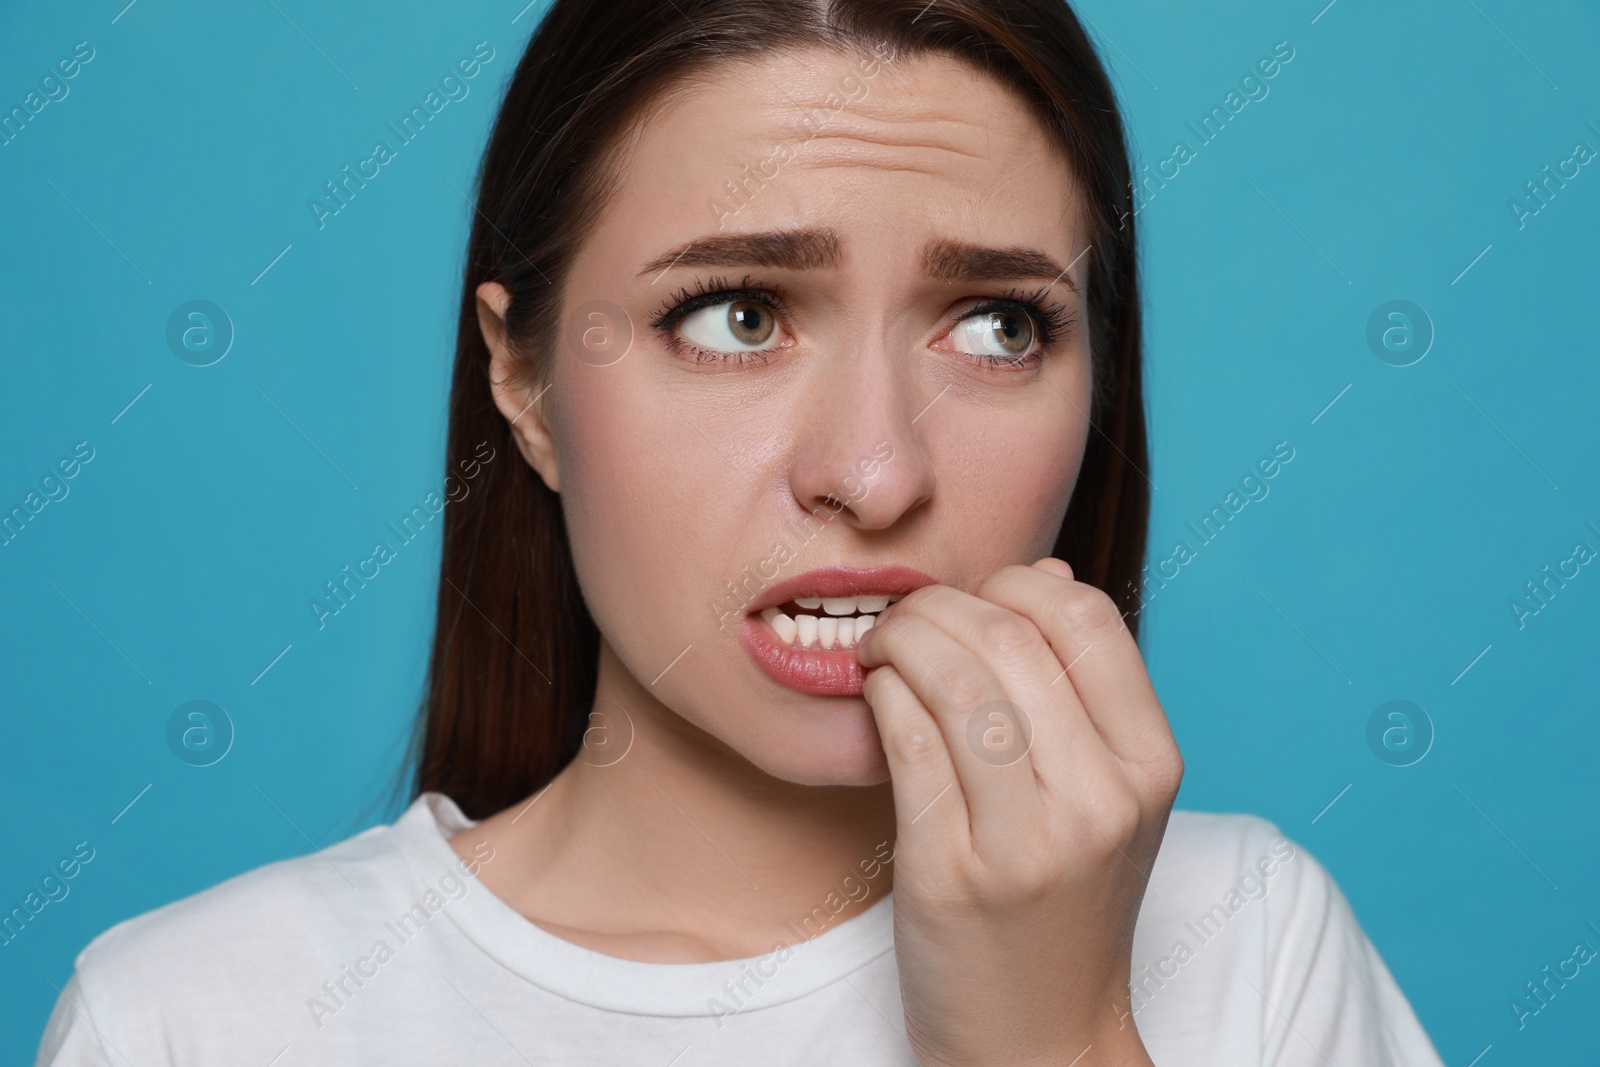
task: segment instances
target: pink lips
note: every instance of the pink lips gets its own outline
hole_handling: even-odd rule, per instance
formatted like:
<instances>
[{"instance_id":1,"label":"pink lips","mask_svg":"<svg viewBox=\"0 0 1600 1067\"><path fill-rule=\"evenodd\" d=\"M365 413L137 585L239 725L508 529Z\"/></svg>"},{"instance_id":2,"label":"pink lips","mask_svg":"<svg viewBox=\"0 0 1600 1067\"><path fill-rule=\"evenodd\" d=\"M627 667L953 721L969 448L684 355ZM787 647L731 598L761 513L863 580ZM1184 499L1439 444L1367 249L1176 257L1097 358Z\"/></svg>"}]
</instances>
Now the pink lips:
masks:
<instances>
[{"instance_id":1,"label":"pink lips","mask_svg":"<svg viewBox=\"0 0 1600 1067\"><path fill-rule=\"evenodd\" d=\"M887 565L870 568L828 567L806 572L773 585L746 606L747 615L739 631L741 644L767 676L782 686L811 695L848 696L861 695L865 673L857 658L855 649L804 650L786 645L758 614L765 608L780 605L800 596L840 597L868 595L903 595L937 581L920 571L901 565Z\"/></svg>"}]
</instances>

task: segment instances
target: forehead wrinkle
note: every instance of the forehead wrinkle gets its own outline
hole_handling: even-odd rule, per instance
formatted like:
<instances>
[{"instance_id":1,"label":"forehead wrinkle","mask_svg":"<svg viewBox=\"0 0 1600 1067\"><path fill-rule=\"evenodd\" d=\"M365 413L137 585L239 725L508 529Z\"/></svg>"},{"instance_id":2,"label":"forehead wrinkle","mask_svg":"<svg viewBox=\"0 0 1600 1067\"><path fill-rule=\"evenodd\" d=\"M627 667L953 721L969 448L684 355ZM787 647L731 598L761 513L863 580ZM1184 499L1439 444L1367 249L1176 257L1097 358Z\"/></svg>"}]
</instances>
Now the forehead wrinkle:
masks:
<instances>
[{"instance_id":1,"label":"forehead wrinkle","mask_svg":"<svg viewBox=\"0 0 1600 1067\"><path fill-rule=\"evenodd\" d=\"M790 166L803 170L850 168L922 174L937 178L972 181L974 162L986 168L992 165L992 157L985 151L965 148L957 141L940 138L931 130L928 137L898 136L891 130L869 130L858 127L850 130L825 130L806 137L797 146Z\"/></svg>"},{"instance_id":2,"label":"forehead wrinkle","mask_svg":"<svg viewBox=\"0 0 1600 1067\"><path fill-rule=\"evenodd\" d=\"M831 131L822 130L807 138L807 143L826 141L854 142L866 145L892 149L925 150L945 152L969 158L984 160L990 159L989 153L964 150L956 142L936 139L896 138L885 134L875 135L867 130Z\"/></svg>"},{"instance_id":3,"label":"forehead wrinkle","mask_svg":"<svg viewBox=\"0 0 1600 1067\"><path fill-rule=\"evenodd\" d=\"M856 170L870 170L894 173L919 174L936 178L949 178L949 170L930 163L922 165L909 161L857 155L852 156L839 153L831 153L826 156L803 161L798 159L792 165L800 169L812 171L821 171L833 169Z\"/></svg>"}]
</instances>

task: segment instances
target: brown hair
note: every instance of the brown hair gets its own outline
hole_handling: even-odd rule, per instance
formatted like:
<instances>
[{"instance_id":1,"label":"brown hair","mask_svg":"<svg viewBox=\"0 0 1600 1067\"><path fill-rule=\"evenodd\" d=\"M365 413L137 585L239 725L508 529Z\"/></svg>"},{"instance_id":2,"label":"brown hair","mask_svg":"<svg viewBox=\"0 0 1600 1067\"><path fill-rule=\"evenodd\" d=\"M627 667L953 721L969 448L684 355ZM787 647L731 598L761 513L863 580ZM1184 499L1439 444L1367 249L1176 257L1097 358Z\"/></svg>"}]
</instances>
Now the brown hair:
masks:
<instances>
[{"instance_id":1,"label":"brown hair","mask_svg":"<svg viewBox=\"0 0 1600 1067\"><path fill-rule=\"evenodd\" d=\"M539 375L558 331L566 270L605 203L623 135L663 93L704 67L797 47L955 55L1020 93L1059 140L1082 188L1089 228L1089 339L1095 362L1092 430L1074 494L1054 551L1072 564L1079 578L1110 593L1135 628L1149 505L1135 230L1129 209L1130 171L1121 120L1108 77L1076 16L1061 0L556 0L526 48L497 117L480 169L462 293L449 418L447 470L467 469L487 444L502 461L483 463L473 492L446 509L436 627L423 709L413 743L414 791L443 791L471 818L483 818L526 797L551 780L577 752L596 686L599 634L580 593L558 498L521 458L491 395L488 352L476 315L477 286L495 279L512 294L506 325L530 379Z\"/></svg>"}]
</instances>

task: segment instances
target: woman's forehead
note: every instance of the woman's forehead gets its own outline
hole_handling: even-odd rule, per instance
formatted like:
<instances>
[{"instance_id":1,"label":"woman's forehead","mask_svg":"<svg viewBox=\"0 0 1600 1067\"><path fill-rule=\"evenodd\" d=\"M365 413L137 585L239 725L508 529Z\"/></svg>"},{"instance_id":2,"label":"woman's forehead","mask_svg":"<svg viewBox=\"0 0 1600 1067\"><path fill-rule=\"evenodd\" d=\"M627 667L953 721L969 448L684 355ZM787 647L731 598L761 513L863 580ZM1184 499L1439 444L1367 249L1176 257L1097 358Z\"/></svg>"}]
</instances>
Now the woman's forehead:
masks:
<instances>
[{"instance_id":1,"label":"woman's forehead","mask_svg":"<svg viewBox=\"0 0 1600 1067\"><path fill-rule=\"evenodd\" d=\"M633 235L671 230L683 243L720 232L779 232L830 225L847 247L853 234L888 227L920 247L939 239L993 246L1049 246L1053 254L1076 254L1077 187L1064 154L1027 103L1009 88L964 63L934 54L865 62L860 56L824 50L781 52L711 70L676 91L635 132L607 215Z\"/></svg>"}]
</instances>

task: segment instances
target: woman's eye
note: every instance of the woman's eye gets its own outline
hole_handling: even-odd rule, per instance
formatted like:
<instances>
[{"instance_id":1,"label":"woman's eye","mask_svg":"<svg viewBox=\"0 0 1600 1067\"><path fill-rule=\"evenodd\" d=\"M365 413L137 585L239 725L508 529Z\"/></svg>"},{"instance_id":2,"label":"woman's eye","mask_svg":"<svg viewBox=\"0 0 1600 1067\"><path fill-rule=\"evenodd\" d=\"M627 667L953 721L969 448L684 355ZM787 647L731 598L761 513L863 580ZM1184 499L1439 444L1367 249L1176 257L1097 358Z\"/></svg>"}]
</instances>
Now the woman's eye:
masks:
<instances>
[{"instance_id":1,"label":"woman's eye","mask_svg":"<svg viewBox=\"0 0 1600 1067\"><path fill-rule=\"evenodd\" d=\"M950 334L956 350L968 354L1004 361L1018 361L1027 356L1035 346L1038 332L1031 316L1020 310L992 310L975 313L961 320Z\"/></svg>"},{"instance_id":2,"label":"woman's eye","mask_svg":"<svg viewBox=\"0 0 1600 1067\"><path fill-rule=\"evenodd\" d=\"M722 352L755 351L770 347L778 331L777 318L771 308L753 300L737 300L704 307L685 316L677 328L684 337L699 348Z\"/></svg>"}]
</instances>

